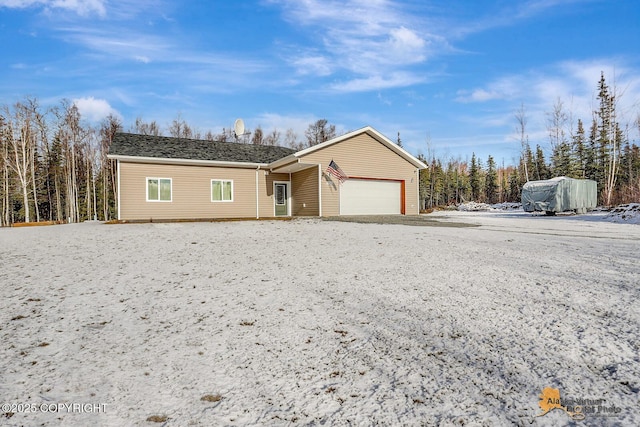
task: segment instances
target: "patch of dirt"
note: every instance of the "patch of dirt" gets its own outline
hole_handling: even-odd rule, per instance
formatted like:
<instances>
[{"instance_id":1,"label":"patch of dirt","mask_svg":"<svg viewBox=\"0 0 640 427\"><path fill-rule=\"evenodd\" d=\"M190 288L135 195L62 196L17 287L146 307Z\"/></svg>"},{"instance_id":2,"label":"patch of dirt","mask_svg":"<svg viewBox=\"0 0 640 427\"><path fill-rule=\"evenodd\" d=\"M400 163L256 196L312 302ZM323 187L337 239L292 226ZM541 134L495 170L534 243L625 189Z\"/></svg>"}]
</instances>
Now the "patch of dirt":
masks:
<instances>
[{"instance_id":1,"label":"patch of dirt","mask_svg":"<svg viewBox=\"0 0 640 427\"><path fill-rule=\"evenodd\" d=\"M222 396L218 394L210 395L212 394L208 394L203 396L202 396L200 400L202 401L211 402L219 402L222 398Z\"/></svg>"},{"instance_id":2,"label":"patch of dirt","mask_svg":"<svg viewBox=\"0 0 640 427\"><path fill-rule=\"evenodd\" d=\"M162 423L166 422L169 418L165 415L151 415L153 416L149 416L146 420L148 422Z\"/></svg>"},{"instance_id":3,"label":"patch of dirt","mask_svg":"<svg viewBox=\"0 0 640 427\"><path fill-rule=\"evenodd\" d=\"M358 215L356 216L339 216L322 218L325 220L330 221L352 222L359 223L391 224L417 226L446 227L460 228L467 227L476 227L479 225L459 222L444 222L418 215L372 215L362 216Z\"/></svg>"}]
</instances>

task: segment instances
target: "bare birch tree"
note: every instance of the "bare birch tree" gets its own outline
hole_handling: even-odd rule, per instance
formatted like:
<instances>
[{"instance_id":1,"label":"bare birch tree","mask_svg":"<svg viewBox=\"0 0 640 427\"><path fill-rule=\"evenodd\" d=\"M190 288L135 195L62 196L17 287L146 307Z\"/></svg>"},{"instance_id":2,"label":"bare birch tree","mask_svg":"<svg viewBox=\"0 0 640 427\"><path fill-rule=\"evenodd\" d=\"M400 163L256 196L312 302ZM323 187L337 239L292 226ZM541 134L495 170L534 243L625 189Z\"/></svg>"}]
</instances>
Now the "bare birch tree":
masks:
<instances>
[{"instance_id":1,"label":"bare birch tree","mask_svg":"<svg viewBox=\"0 0 640 427\"><path fill-rule=\"evenodd\" d=\"M336 137L336 130L335 125L330 125L326 119L321 119L309 125L305 133L307 140L307 146L310 147L324 142Z\"/></svg>"},{"instance_id":2,"label":"bare birch tree","mask_svg":"<svg viewBox=\"0 0 640 427\"><path fill-rule=\"evenodd\" d=\"M62 101L61 109L56 109L58 121L58 135L61 142L63 159L63 171L65 187L65 212L67 220L71 222L80 222L80 205L78 171L82 166L82 150L87 134L86 130L81 126L80 117L80 113L76 105L71 103L67 100Z\"/></svg>"},{"instance_id":3,"label":"bare birch tree","mask_svg":"<svg viewBox=\"0 0 640 427\"><path fill-rule=\"evenodd\" d=\"M554 104L551 112L547 112L547 128L549 135L550 145L552 152L556 151L558 146L566 141L566 134L565 130L568 120L568 116L564 109L564 105L561 99L558 97Z\"/></svg>"},{"instance_id":4,"label":"bare birch tree","mask_svg":"<svg viewBox=\"0 0 640 427\"><path fill-rule=\"evenodd\" d=\"M152 121L148 123L143 120L142 117L137 117L135 121L135 125L133 127L132 132L143 135L161 136L162 132L159 126L156 121Z\"/></svg>"},{"instance_id":5,"label":"bare birch tree","mask_svg":"<svg viewBox=\"0 0 640 427\"><path fill-rule=\"evenodd\" d=\"M194 133L193 130L186 122L179 113L176 118L173 120L168 129L170 136L177 138L181 138L190 139L194 137Z\"/></svg>"},{"instance_id":6,"label":"bare birch tree","mask_svg":"<svg viewBox=\"0 0 640 427\"><path fill-rule=\"evenodd\" d=\"M527 154L530 149L528 141L528 135L526 135L526 127L528 119L526 113L525 109L524 104L521 104L520 108L516 111L515 116L517 124L516 129L518 133L521 146L521 160L524 165L525 177L527 183L529 180L529 173L527 163L528 163Z\"/></svg>"},{"instance_id":7,"label":"bare birch tree","mask_svg":"<svg viewBox=\"0 0 640 427\"><path fill-rule=\"evenodd\" d=\"M620 149L622 136L619 125L617 121L617 103L619 99L614 82L613 94L610 91L602 71L599 86L598 98L600 101L600 105L599 109L596 113L599 121L599 142L602 148L604 168L605 188L605 204L610 207L616 183L619 166Z\"/></svg>"},{"instance_id":8,"label":"bare birch tree","mask_svg":"<svg viewBox=\"0 0 640 427\"><path fill-rule=\"evenodd\" d=\"M276 129L272 131L266 136L264 141L265 145L276 146L274 145L279 145L280 139L280 132Z\"/></svg>"},{"instance_id":9,"label":"bare birch tree","mask_svg":"<svg viewBox=\"0 0 640 427\"><path fill-rule=\"evenodd\" d=\"M264 133L261 127L262 126L258 126L253 133L252 140L251 139L252 144L257 145L261 145L265 144L264 135Z\"/></svg>"},{"instance_id":10,"label":"bare birch tree","mask_svg":"<svg viewBox=\"0 0 640 427\"><path fill-rule=\"evenodd\" d=\"M110 220L110 201L113 200L114 204L117 203L117 178L116 161L106 158L115 134L121 130L122 126L120 120L113 115L109 115L102 123L99 130L100 146L100 160L101 164L100 169L102 195L101 193L103 217L105 221Z\"/></svg>"},{"instance_id":11,"label":"bare birch tree","mask_svg":"<svg viewBox=\"0 0 640 427\"><path fill-rule=\"evenodd\" d=\"M58 189L55 181L50 179L52 151L51 150L48 117L48 111L44 114L40 109L36 109L35 114L35 119L39 145L38 150L41 155L44 164L40 171L45 171L38 178L39 184L44 181L44 185L46 192L46 199L45 203L47 207L48 217L50 221L54 220L54 201L52 197ZM37 200L36 194L36 181L35 177L38 173L34 173L34 201ZM57 217L59 211L55 213ZM54 188L50 188L53 184ZM36 207L38 206L36 201Z\"/></svg>"},{"instance_id":12,"label":"bare birch tree","mask_svg":"<svg viewBox=\"0 0 640 427\"><path fill-rule=\"evenodd\" d=\"M94 170L96 158L96 149L94 145L94 133L93 129L89 129L82 147L82 155L84 162L85 188L85 197L86 213L87 219L97 219L96 214L95 175Z\"/></svg>"},{"instance_id":13,"label":"bare birch tree","mask_svg":"<svg viewBox=\"0 0 640 427\"><path fill-rule=\"evenodd\" d=\"M304 148L304 144L302 143L298 140L298 136L291 127L286 132L284 142L285 146L296 150L300 150L300 149Z\"/></svg>"},{"instance_id":14,"label":"bare birch tree","mask_svg":"<svg viewBox=\"0 0 640 427\"><path fill-rule=\"evenodd\" d=\"M0 226L6 226L10 224L10 199L9 176L9 165L8 167L9 157L8 145L6 131L8 130L6 120L4 115L0 114L0 163L2 166L2 191L0 203Z\"/></svg>"},{"instance_id":15,"label":"bare birch tree","mask_svg":"<svg viewBox=\"0 0 640 427\"><path fill-rule=\"evenodd\" d=\"M4 134L8 148L8 164L15 174L19 183L23 201L24 217L24 221L28 223L31 219L30 201L29 197L30 187L34 182L32 174L34 173L34 153L36 145L36 136L34 125L33 107L36 101L28 100L25 103L19 102L15 104L12 111L7 106L3 107L3 115L7 123ZM34 200L37 206L37 196Z\"/></svg>"},{"instance_id":16,"label":"bare birch tree","mask_svg":"<svg viewBox=\"0 0 640 427\"><path fill-rule=\"evenodd\" d=\"M31 154L31 174L34 206L37 222L41 221L38 192L39 186L42 180L38 173L35 162L39 162L40 152L46 152L48 145L48 131L46 123L46 117L35 98L29 98L27 101L27 107L30 111L29 113L33 121L34 145Z\"/></svg>"}]
</instances>

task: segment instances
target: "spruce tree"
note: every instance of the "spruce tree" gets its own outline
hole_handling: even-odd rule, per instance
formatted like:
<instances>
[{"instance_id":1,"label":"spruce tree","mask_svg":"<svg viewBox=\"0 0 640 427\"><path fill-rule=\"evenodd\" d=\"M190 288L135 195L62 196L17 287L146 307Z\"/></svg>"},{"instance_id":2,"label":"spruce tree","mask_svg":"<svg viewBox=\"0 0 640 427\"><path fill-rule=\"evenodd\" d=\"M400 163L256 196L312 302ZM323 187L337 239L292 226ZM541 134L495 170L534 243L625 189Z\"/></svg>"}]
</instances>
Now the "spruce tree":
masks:
<instances>
[{"instance_id":1,"label":"spruce tree","mask_svg":"<svg viewBox=\"0 0 640 427\"><path fill-rule=\"evenodd\" d=\"M500 188L499 192L500 196L499 198L499 202L503 202L508 201L508 197L509 187L507 177L507 171L504 166L504 164L503 164L500 175Z\"/></svg>"},{"instance_id":2,"label":"spruce tree","mask_svg":"<svg viewBox=\"0 0 640 427\"><path fill-rule=\"evenodd\" d=\"M550 173L545 161L544 154L542 149L539 144L536 145L535 164L536 180L545 180L550 178Z\"/></svg>"},{"instance_id":3,"label":"spruce tree","mask_svg":"<svg viewBox=\"0 0 640 427\"><path fill-rule=\"evenodd\" d=\"M598 184L598 188L601 188L602 180L602 171L598 162L598 145L597 141L598 135L598 124L596 119L594 117L590 130L588 145L585 156L585 175L587 179L595 180Z\"/></svg>"},{"instance_id":4,"label":"spruce tree","mask_svg":"<svg viewBox=\"0 0 640 427\"><path fill-rule=\"evenodd\" d=\"M515 202L520 202L521 194L521 189L520 176L517 169L513 168L509 177L509 184L508 201Z\"/></svg>"},{"instance_id":5,"label":"spruce tree","mask_svg":"<svg viewBox=\"0 0 640 427\"><path fill-rule=\"evenodd\" d=\"M632 157L631 146L628 139L626 139L623 145L623 147L620 160L621 168L619 179L619 183L620 189L626 199L627 195L628 197L629 190L632 185L633 181Z\"/></svg>"},{"instance_id":6,"label":"spruce tree","mask_svg":"<svg viewBox=\"0 0 640 427\"><path fill-rule=\"evenodd\" d=\"M532 179L535 180L535 163L533 154L530 146L527 142L524 146L523 154L520 160L518 168L519 168L520 177L519 179L521 183L525 183Z\"/></svg>"},{"instance_id":7,"label":"spruce tree","mask_svg":"<svg viewBox=\"0 0 640 427\"><path fill-rule=\"evenodd\" d=\"M487 172L485 178L485 195L487 203L491 204L496 203L496 199L498 195L498 179L495 161L490 154L487 161Z\"/></svg>"},{"instance_id":8,"label":"spruce tree","mask_svg":"<svg viewBox=\"0 0 640 427\"><path fill-rule=\"evenodd\" d=\"M444 204L444 200L443 195L444 186L445 174L442 167L441 161L434 159L432 163L433 172L431 180L431 206L438 206Z\"/></svg>"},{"instance_id":9,"label":"spruce tree","mask_svg":"<svg viewBox=\"0 0 640 427\"><path fill-rule=\"evenodd\" d=\"M575 163L575 172L577 178L586 178L586 166L587 156L585 144L585 132L582 120L578 118L577 126L577 130L575 135L573 136L572 141L573 145L572 150L573 154L572 157Z\"/></svg>"},{"instance_id":10,"label":"spruce tree","mask_svg":"<svg viewBox=\"0 0 640 427\"><path fill-rule=\"evenodd\" d=\"M479 201L480 193L480 175L479 166L474 152L472 155L470 171L469 176L471 191L471 198L475 201Z\"/></svg>"},{"instance_id":11,"label":"spruce tree","mask_svg":"<svg viewBox=\"0 0 640 427\"><path fill-rule=\"evenodd\" d=\"M571 148L567 142L564 141L555 146L553 155L552 170L554 176L566 176L570 177L574 175L573 169L571 165Z\"/></svg>"}]
</instances>

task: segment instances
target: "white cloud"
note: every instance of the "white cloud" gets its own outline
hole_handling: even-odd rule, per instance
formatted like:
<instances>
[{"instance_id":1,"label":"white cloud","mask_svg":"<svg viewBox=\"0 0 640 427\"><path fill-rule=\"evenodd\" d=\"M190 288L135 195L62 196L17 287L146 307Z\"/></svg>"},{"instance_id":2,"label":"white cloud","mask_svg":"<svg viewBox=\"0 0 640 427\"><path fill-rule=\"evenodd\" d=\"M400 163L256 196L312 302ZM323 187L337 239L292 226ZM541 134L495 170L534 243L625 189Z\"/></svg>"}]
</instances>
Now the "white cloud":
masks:
<instances>
[{"instance_id":1,"label":"white cloud","mask_svg":"<svg viewBox=\"0 0 640 427\"><path fill-rule=\"evenodd\" d=\"M423 63L432 55L449 47L443 37L420 31L426 26L424 21L418 22L410 15L403 10L402 4L386 0L365 1L359 0L338 1L334 0L273 0L270 2L283 7L285 17L291 24L310 31L311 37L315 37L315 47L301 49L307 51L306 55L299 56L300 47L291 48L295 53L289 54L288 62L302 74L313 74L323 76L334 75L339 76L341 72L355 74L355 78L346 83L332 85L333 90L364 91L406 86L411 66ZM408 80L415 81L415 75ZM316 31L320 27L322 32Z\"/></svg>"},{"instance_id":2,"label":"white cloud","mask_svg":"<svg viewBox=\"0 0 640 427\"><path fill-rule=\"evenodd\" d=\"M381 104L389 106L393 105L392 104L392 103L389 99L385 97L379 92L377 95L377 97Z\"/></svg>"},{"instance_id":3,"label":"white cloud","mask_svg":"<svg viewBox=\"0 0 640 427\"><path fill-rule=\"evenodd\" d=\"M222 54L215 52L201 52L188 49L176 39L172 39L163 35L142 33L135 29L124 28L117 26L110 26L106 28L88 28L83 25L69 26L58 28L64 39L85 47L91 51L100 55L108 64L112 64L116 61L133 62L145 64L155 63L163 65L167 71L174 67L180 68L180 72L184 73L184 64L189 64L188 71L191 83L198 84L204 89L209 86L219 92L223 91L232 90L231 86L245 85L255 80L246 77L261 72L265 69L265 64L254 59ZM227 85L222 85L220 81L224 81Z\"/></svg>"},{"instance_id":4,"label":"white cloud","mask_svg":"<svg viewBox=\"0 0 640 427\"><path fill-rule=\"evenodd\" d=\"M312 115L284 115L273 113L264 113L256 117L247 121L248 125L252 123L255 128L259 125L264 129L276 129L282 133L281 138L284 138L284 135L287 129L293 129L298 136L299 139L304 138L304 132L310 124L318 120L319 119Z\"/></svg>"},{"instance_id":5,"label":"white cloud","mask_svg":"<svg viewBox=\"0 0 640 427\"><path fill-rule=\"evenodd\" d=\"M107 101L103 99L96 99L93 97L87 97L83 98L78 98L73 100L73 102L77 107L80 112L81 116L91 122L98 122L106 117L110 114L120 117L118 111L111 107Z\"/></svg>"},{"instance_id":6,"label":"white cloud","mask_svg":"<svg viewBox=\"0 0 640 427\"><path fill-rule=\"evenodd\" d=\"M500 94L492 90L484 89L476 89L471 92L463 90L458 91L458 98L456 98L457 101L465 103L468 102L485 102L491 100L498 99L502 98Z\"/></svg>"},{"instance_id":7,"label":"white cloud","mask_svg":"<svg viewBox=\"0 0 640 427\"><path fill-rule=\"evenodd\" d=\"M66 39L86 47L96 52L107 54L112 59L116 58L145 63L158 59L164 59L168 57L175 61L177 55L173 53L169 56L170 52L174 47L170 41L158 35L137 33L131 30L122 28L96 29L80 25L59 28Z\"/></svg>"},{"instance_id":8,"label":"white cloud","mask_svg":"<svg viewBox=\"0 0 640 427\"><path fill-rule=\"evenodd\" d=\"M75 11L77 14L85 16L90 14L93 12L95 12L101 16L107 15L106 14L105 0L55 0L51 2L52 7Z\"/></svg>"},{"instance_id":9,"label":"white cloud","mask_svg":"<svg viewBox=\"0 0 640 427\"><path fill-rule=\"evenodd\" d=\"M299 74L306 75L327 76L331 74L333 66L328 58L318 55L314 56L307 56L293 59L292 62L297 69Z\"/></svg>"},{"instance_id":10,"label":"white cloud","mask_svg":"<svg viewBox=\"0 0 640 427\"><path fill-rule=\"evenodd\" d=\"M388 44L395 56L402 61L408 63L422 62L425 58L425 54L424 49L427 43L424 39L419 36L415 31L402 27L399 28L390 30L390 38Z\"/></svg>"},{"instance_id":11,"label":"white cloud","mask_svg":"<svg viewBox=\"0 0 640 427\"><path fill-rule=\"evenodd\" d=\"M151 62L150 58L146 56L142 55L135 55L134 58L136 61L147 64Z\"/></svg>"},{"instance_id":12,"label":"white cloud","mask_svg":"<svg viewBox=\"0 0 640 427\"><path fill-rule=\"evenodd\" d=\"M43 0L0 0L0 6L11 8L26 8L36 4L42 3L45 1Z\"/></svg>"},{"instance_id":13,"label":"white cloud","mask_svg":"<svg viewBox=\"0 0 640 427\"><path fill-rule=\"evenodd\" d=\"M358 78L347 81L343 83L335 83L330 86L332 90L340 92L361 92L370 91L378 89L385 89L410 86L419 83L424 82L426 78L407 72L393 72L386 75L374 75L363 78Z\"/></svg>"},{"instance_id":14,"label":"white cloud","mask_svg":"<svg viewBox=\"0 0 640 427\"><path fill-rule=\"evenodd\" d=\"M0 7L15 8L43 7L46 9L61 9L74 12L82 16L86 16L95 13L101 16L106 16L106 0L0 0Z\"/></svg>"},{"instance_id":15,"label":"white cloud","mask_svg":"<svg viewBox=\"0 0 640 427\"><path fill-rule=\"evenodd\" d=\"M499 100L513 100L521 97L526 85L526 79L530 76L507 76L490 83L485 87L481 88L476 88L472 90L458 90L456 101L463 103L484 102Z\"/></svg>"},{"instance_id":16,"label":"white cloud","mask_svg":"<svg viewBox=\"0 0 640 427\"><path fill-rule=\"evenodd\" d=\"M515 114L520 105L524 105L528 119L527 132L532 146L539 144L544 148L548 143L548 133L547 129L548 113L552 111L555 103L560 100L570 120L565 131L569 134L571 129L575 130L577 120L581 118L587 131L591 123L593 112L597 107L598 82L603 71L610 93L617 93L617 119L623 127L635 119L640 103L640 78L638 72L619 60L612 58L603 58L585 61L567 61L520 74L501 77L480 87L458 91L456 101L471 104L478 104L477 115L467 118L468 122L483 128L511 128L512 132L507 136L507 140L515 140L520 137L513 133L516 125Z\"/></svg>"},{"instance_id":17,"label":"white cloud","mask_svg":"<svg viewBox=\"0 0 640 427\"><path fill-rule=\"evenodd\" d=\"M530 0L526 1L498 2L489 2L485 5L483 4L484 12L471 16L470 20L458 22L446 18L442 29L444 33L454 39L460 39L473 34L489 30L495 28L516 26L520 22L542 15L549 15L553 13L553 9L567 8L576 9L576 4L593 2L598 0Z\"/></svg>"},{"instance_id":18,"label":"white cloud","mask_svg":"<svg viewBox=\"0 0 640 427\"><path fill-rule=\"evenodd\" d=\"M561 82L571 90L571 95L575 98L573 103L579 102L590 107L588 113L594 109L597 102L597 85L603 72L610 92L616 95L618 106L617 113L623 115L622 120L633 120L632 114L636 114L640 105L640 71L632 68L622 60L613 58L609 59L599 59L588 61L567 61L559 64L559 71L568 77Z\"/></svg>"}]
</instances>

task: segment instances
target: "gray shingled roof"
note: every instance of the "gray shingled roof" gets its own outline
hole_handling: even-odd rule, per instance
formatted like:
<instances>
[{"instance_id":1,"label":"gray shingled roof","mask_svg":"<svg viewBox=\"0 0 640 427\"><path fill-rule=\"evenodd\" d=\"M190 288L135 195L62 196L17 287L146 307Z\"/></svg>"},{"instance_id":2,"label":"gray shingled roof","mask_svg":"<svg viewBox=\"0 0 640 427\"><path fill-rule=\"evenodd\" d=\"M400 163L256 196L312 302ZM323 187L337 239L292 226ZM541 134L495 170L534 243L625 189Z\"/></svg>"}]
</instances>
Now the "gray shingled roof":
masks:
<instances>
[{"instance_id":1,"label":"gray shingled roof","mask_svg":"<svg viewBox=\"0 0 640 427\"><path fill-rule=\"evenodd\" d=\"M292 154L296 151L285 147L246 144L231 142L218 142L178 138L126 133L116 133L109 150L110 155L156 158L175 159L202 160L256 163L269 163Z\"/></svg>"}]
</instances>

